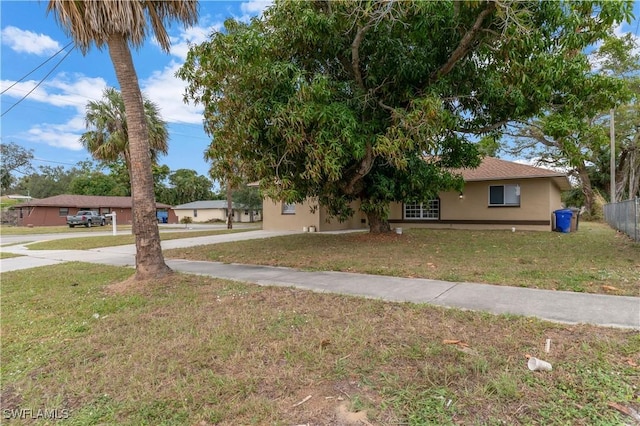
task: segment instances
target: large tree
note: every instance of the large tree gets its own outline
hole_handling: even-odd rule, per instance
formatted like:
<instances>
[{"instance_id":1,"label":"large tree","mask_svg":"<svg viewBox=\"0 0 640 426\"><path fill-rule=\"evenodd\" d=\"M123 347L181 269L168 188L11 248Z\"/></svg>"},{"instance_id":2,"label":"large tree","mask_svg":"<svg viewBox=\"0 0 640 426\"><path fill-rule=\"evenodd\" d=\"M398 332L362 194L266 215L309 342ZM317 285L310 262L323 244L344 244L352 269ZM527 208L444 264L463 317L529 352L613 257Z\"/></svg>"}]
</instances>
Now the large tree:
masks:
<instances>
[{"instance_id":1,"label":"large tree","mask_svg":"<svg viewBox=\"0 0 640 426\"><path fill-rule=\"evenodd\" d=\"M564 96L545 108L542 114L523 123L516 123L508 134L517 138L510 151L517 155L524 155L545 164L567 170L576 177L580 185L584 208L589 213L593 213L596 193L609 194L610 170L610 139L611 109L615 108L616 163L617 199L632 198L638 193L640 178L640 111L637 102L640 91L640 80L637 74L640 69L640 55L633 53L638 46L630 36L619 37L610 34L601 46L592 53L591 60L583 65L589 72L584 79L566 79Z\"/></svg>"},{"instance_id":2,"label":"large tree","mask_svg":"<svg viewBox=\"0 0 640 426\"><path fill-rule=\"evenodd\" d=\"M25 175L32 170L31 162L34 158L33 154L33 150L26 149L13 142L7 143L0 143L0 188L4 194L16 180L12 173L20 173Z\"/></svg>"},{"instance_id":3,"label":"large tree","mask_svg":"<svg viewBox=\"0 0 640 426\"><path fill-rule=\"evenodd\" d=\"M131 174L131 188L133 207L133 224L136 240L136 279L140 280L161 277L171 272L163 257L157 223L150 153L149 130L145 115L144 103L131 53L130 46L139 47L143 44L148 33L153 33L160 47L168 53L171 41L165 27L173 19L190 26L198 21L197 1L192 0L172 1L79 1L49 0L48 11L53 11L62 28L70 35L82 52L86 53L93 44L98 48L107 47L115 70L125 108L127 120Z\"/></svg>"},{"instance_id":4,"label":"large tree","mask_svg":"<svg viewBox=\"0 0 640 426\"><path fill-rule=\"evenodd\" d=\"M263 201L258 188L245 184L241 184L233 194L233 202L240 208L249 210L250 222L254 222L254 212L257 210L262 210Z\"/></svg>"},{"instance_id":5,"label":"large tree","mask_svg":"<svg viewBox=\"0 0 640 426\"><path fill-rule=\"evenodd\" d=\"M39 166L38 170L21 177L17 182L15 186L16 191L27 193L34 198L45 198L70 192L70 187L73 180L77 177L86 174L81 169L76 167L68 168L61 166Z\"/></svg>"},{"instance_id":6,"label":"large tree","mask_svg":"<svg viewBox=\"0 0 640 426\"><path fill-rule=\"evenodd\" d=\"M179 169L168 175L169 186L168 190L172 197L171 204L178 205L200 200L210 200L213 196L213 183L206 176L198 175L196 171L188 169Z\"/></svg>"},{"instance_id":7,"label":"large tree","mask_svg":"<svg viewBox=\"0 0 640 426\"><path fill-rule=\"evenodd\" d=\"M70 181L68 192L72 194L104 196L127 196L127 189L122 187L114 177L96 170L75 177Z\"/></svg>"},{"instance_id":8,"label":"large tree","mask_svg":"<svg viewBox=\"0 0 640 426\"><path fill-rule=\"evenodd\" d=\"M184 99L205 105L205 130L214 138L206 155L221 163L239 160L249 168L248 181L258 180L265 195L292 203L312 197L341 219L353 213L348 203L358 199L373 232L388 230L387 207L391 201L423 201L441 190L458 189L464 184L460 176L450 172L453 168L478 166L481 156L471 139L499 131L509 120L530 118L563 93L566 78L582 79L584 75L571 69L584 70L583 49L603 37L612 25L631 15L632 2L452 1L329 1L305 2L279 0L260 18L245 24L229 19L223 31L212 34L210 40L192 47L178 75L189 83Z\"/></svg>"}]
</instances>

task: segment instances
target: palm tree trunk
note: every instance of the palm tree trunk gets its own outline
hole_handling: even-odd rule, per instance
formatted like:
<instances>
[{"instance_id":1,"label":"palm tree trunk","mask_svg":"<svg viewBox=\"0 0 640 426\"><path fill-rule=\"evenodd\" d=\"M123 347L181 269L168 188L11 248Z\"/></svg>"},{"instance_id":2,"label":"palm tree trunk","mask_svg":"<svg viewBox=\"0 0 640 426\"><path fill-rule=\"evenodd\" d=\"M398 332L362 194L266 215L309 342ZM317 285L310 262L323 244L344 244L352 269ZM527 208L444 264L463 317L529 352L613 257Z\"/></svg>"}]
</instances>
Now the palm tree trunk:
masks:
<instances>
[{"instance_id":1,"label":"palm tree trunk","mask_svg":"<svg viewBox=\"0 0 640 426\"><path fill-rule=\"evenodd\" d=\"M160 241L159 231L156 218L156 211L148 132L142 95L129 47L125 39L117 34L112 34L108 41L109 53L115 69L125 107L128 129L133 222L136 245L136 280L142 280L162 277L172 272L165 262L163 256Z\"/></svg>"}]
</instances>

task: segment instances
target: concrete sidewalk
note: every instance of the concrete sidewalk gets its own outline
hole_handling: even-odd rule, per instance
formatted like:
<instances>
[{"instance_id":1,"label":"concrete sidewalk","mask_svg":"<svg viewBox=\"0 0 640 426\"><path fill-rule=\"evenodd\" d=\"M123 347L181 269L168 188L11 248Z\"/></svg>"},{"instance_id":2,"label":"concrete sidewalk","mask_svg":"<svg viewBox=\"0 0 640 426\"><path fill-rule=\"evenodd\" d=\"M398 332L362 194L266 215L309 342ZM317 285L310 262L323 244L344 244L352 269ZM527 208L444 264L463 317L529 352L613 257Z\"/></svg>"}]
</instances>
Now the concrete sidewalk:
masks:
<instances>
[{"instance_id":1,"label":"concrete sidewalk","mask_svg":"<svg viewBox=\"0 0 640 426\"><path fill-rule=\"evenodd\" d=\"M532 289L472 283L457 283L426 279L417 279L335 272L306 272L290 268L167 259L167 263L174 271L266 285L303 288L313 291L344 294L400 302L426 303L441 306L503 314L531 316L550 321L570 324L585 323L603 326L633 329L640 329L640 298ZM72 261L79 261L120 266L134 267L135 246L128 245L81 251L63 250L57 251L29 250L21 246L3 247L3 251L18 253L26 256L0 260L0 272ZM296 232L249 231L241 233L163 241L163 249L178 248L291 234Z\"/></svg>"}]
</instances>

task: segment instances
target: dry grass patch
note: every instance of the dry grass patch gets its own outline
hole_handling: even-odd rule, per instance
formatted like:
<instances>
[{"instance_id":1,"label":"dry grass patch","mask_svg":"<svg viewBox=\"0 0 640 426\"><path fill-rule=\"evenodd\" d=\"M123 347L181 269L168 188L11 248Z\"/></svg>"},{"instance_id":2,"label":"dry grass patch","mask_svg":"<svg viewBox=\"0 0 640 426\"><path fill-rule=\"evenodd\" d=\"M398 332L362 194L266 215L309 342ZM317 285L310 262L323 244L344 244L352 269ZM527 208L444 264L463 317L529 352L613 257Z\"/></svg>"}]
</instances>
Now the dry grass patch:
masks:
<instances>
[{"instance_id":1,"label":"dry grass patch","mask_svg":"<svg viewBox=\"0 0 640 426\"><path fill-rule=\"evenodd\" d=\"M128 280L131 269L76 263L2 274L2 409L70 409L69 424L192 425L333 425L364 420L374 425L403 424L419 425L442 424L621 424L626 419L608 403L639 409L640 339L637 332L587 326L563 326L515 316L499 316L410 304L392 303L283 288L266 287L179 274L138 286ZM549 373L531 373L526 367L525 353L551 361L555 370ZM552 339L551 353L543 353L546 338Z\"/></svg>"},{"instance_id":2,"label":"dry grass patch","mask_svg":"<svg viewBox=\"0 0 640 426\"><path fill-rule=\"evenodd\" d=\"M82 226L83 227L76 227L72 229L65 225L57 226L34 226L30 227L26 226L18 226L0 225L0 233L3 235L29 235L44 234L75 233L94 233L110 231L112 230L112 224L108 224L104 226L94 226L90 228ZM131 225L117 225L118 232L131 232Z\"/></svg>"},{"instance_id":3,"label":"dry grass patch","mask_svg":"<svg viewBox=\"0 0 640 426\"><path fill-rule=\"evenodd\" d=\"M605 224L584 222L580 224L578 232L568 234L537 232L409 229L401 235L394 234L376 235L364 233L334 235L324 234L305 234L164 251L166 257L238 263L284 266L314 270L328 270L408 277L428 278L449 281L462 281L570 291L635 296L640 295L640 244L634 243L622 234L617 233Z\"/></svg>"},{"instance_id":4,"label":"dry grass patch","mask_svg":"<svg viewBox=\"0 0 640 426\"><path fill-rule=\"evenodd\" d=\"M0 259L5 259L17 257L21 257L23 255L0 251Z\"/></svg>"}]
</instances>

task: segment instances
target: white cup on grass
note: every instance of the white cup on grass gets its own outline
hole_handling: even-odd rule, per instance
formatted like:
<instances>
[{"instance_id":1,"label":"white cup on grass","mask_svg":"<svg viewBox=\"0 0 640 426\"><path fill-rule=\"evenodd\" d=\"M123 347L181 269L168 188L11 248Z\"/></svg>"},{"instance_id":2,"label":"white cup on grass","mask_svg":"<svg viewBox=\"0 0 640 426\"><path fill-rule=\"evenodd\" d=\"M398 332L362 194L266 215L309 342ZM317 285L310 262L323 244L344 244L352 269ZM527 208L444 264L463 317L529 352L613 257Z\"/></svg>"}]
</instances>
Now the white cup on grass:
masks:
<instances>
[{"instance_id":1,"label":"white cup on grass","mask_svg":"<svg viewBox=\"0 0 640 426\"><path fill-rule=\"evenodd\" d=\"M552 365L548 362L539 359L534 357L530 357L527 364L529 369L532 371L552 371Z\"/></svg>"}]
</instances>

